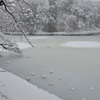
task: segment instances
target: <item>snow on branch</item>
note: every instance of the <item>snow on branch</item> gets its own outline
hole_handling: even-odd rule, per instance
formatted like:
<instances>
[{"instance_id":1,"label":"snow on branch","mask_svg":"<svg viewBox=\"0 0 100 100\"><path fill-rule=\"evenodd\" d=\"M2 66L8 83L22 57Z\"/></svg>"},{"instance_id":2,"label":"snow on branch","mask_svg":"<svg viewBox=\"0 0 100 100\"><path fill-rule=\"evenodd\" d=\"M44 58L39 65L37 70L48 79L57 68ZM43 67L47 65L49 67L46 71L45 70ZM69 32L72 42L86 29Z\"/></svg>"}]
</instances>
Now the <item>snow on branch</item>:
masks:
<instances>
[{"instance_id":1,"label":"snow on branch","mask_svg":"<svg viewBox=\"0 0 100 100\"><path fill-rule=\"evenodd\" d=\"M2 48L3 49L13 51L17 53L22 54L22 52L19 48L17 44L12 42L6 37L5 36L4 34L0 32L0 45Z\"/></svg>"},{"instance_id":2,"label":"snow on branch","mask_svg":"<svg viewBox=\"0 0 100 100\"><path fill-rule=\"evenodd\" d=\"M3 1L5 0L0 0L0 6L4 6L5 9L8 14L11 15L11 16L14 20L17 25L17 27L21 30L22 34L22 36L23 34L29 44L33 47L34 47L32 43L31 43L27 37L27 34L26 36L25 32L20 25L18 19L16 19L14 15L9 11L5 2Z\"/></svg>"}]
</instances>

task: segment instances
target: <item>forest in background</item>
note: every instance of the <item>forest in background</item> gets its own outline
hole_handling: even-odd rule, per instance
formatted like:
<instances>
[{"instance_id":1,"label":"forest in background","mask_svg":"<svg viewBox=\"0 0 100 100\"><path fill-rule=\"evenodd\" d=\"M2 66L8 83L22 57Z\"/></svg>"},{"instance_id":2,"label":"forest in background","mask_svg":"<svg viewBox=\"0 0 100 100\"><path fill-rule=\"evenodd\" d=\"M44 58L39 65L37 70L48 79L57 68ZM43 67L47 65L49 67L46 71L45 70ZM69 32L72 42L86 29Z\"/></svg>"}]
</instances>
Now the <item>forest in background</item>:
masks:
<instances>
[{"instance_id":1,"label":"forest in background","mask_svg":"<svg viewBox=\"0 0 100 100\"><path fill-rule=\"evenodd\" d=\"M7 6L9 10L15 17L20 25L24 30L24 31L30 33L28 34L33 34L40 30L46 32L68 32L81 31L96 30L100 28L100 2L95 2L79 0L45 0L47 1L33 0L28 1L26 0L21 0L9 1L5 0ZM0 31L3 32L20 32L20 30L17 26L14 20L6 11L4 7L0 7Z\"/></svg>"}]
</instances>

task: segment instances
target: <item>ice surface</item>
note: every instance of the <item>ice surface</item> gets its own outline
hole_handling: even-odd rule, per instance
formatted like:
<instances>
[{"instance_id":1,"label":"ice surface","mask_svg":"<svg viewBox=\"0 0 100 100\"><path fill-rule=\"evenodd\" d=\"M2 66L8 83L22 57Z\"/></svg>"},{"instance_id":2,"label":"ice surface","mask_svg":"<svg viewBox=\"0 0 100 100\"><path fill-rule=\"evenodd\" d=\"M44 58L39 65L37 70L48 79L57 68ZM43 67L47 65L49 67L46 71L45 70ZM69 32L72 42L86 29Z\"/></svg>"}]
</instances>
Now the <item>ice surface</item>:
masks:
<instances>
[{"instance_id":1,"label":"ice surface","mask_svg":"<svg viewBox=\"0 0 100 100\"><path fill-rule=\"evenodd\" d=\"M72 41L67 43L66 43L61 46L64 46L77 48L100 48L100 42L87 41Z\"/></svg>"}]
</instances>

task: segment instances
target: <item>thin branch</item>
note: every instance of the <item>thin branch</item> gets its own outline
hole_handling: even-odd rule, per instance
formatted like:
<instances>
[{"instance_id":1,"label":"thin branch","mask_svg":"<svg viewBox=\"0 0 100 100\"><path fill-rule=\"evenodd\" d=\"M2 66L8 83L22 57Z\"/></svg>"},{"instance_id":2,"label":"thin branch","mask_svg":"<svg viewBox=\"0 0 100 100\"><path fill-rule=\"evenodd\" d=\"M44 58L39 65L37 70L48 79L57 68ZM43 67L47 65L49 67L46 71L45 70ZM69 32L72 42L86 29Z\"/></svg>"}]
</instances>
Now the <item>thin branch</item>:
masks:
<instances>
[{"instance_id":1,"label":"thin branch","mask_svg":"<svg viewBox=\"0 0 100 100\"><path fill-rule=\"evenodd\" d=\"M24 30L23 30L19 24L19 22L12 13L8 10L6 5L5 2L3 4L7 13L11 15L18 27L21 31L24 36L29 44L33 47L34 47L32 43L31 43L27 37L27 35L26 35Z\"/></svg>"},{"instance_id":2,"label":"thin branch","mask_svg":"<svg viewBox=\"0 0 100 100\"><path fill-rule=\"evenodd\" d=\"M0 44L3 48L7 50L7 48L2 44Z\"/></svg>"}]
</instances>

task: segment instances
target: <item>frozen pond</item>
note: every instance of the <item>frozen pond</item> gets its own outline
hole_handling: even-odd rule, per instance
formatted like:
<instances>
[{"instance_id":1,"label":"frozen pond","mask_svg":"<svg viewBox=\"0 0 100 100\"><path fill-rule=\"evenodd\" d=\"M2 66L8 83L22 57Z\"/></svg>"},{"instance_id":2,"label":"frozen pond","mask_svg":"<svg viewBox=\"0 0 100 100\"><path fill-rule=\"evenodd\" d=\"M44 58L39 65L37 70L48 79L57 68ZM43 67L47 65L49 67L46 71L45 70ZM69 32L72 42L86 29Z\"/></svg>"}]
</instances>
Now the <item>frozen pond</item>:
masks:
<instances>
[{"instance_id":1,"label":"frozen pond","mask_svg":"<svg viewBox=\"0 0 100 100\"><path fill-rule=\"evenodd\" d=\"M24 57L16 54L12 52L1 52L3 56L4 57L0 57L0 67L9 71L22 78L27 80L31 83L47 91L52 94L54 94L60 97L64 100L100 100L100 49L98 45L100 41L100 36L92 36L88 37L84 36L74 37L67 36L69 37L57 36L59 37L55 36L54 37L50 36L49 38L45 38L35 37L40 39L31 39L31 42L36 46L33 48L27 48L23 50ZM73 47L64 45L63 47L62 45L67 43L67 45L71 44L73 46L73 44L77 46L73 48ZM18 40L19 41L18 37L13 37L16 41ZM25 39L22 41L26 43ZM77 47L78 44L78 46L83 46L81 47Z\"/></svg>"}]
</instances>

